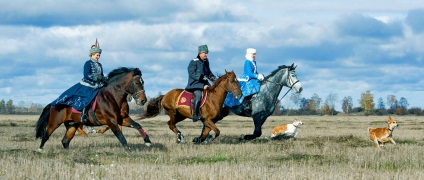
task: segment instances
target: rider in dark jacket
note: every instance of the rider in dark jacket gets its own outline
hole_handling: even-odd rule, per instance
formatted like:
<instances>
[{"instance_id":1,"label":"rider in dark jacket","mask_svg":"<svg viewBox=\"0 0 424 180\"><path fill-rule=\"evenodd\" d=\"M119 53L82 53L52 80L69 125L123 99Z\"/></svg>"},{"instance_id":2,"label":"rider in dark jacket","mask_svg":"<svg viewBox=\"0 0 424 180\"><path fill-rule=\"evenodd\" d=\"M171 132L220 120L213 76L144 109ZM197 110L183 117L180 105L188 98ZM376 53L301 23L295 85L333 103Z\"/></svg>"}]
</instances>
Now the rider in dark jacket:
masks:
<instances>
[{"instance_id":1,"label":"rider in dark jacket","mask_svg":"<svg viewBox=\"0 0 424 180\"><path fill-rule=\"evenodd\" d=\"M198 47L198 54L196 58L190 61L188 68L188 73L189 77L188 79L188 83L185 89L190 92L192 92L195 96L193 103L194 108L193 117L194 122L198 121L201 117L199 113L200 109L201 94L203 89L210 85L208 80L215 81L216 77L212 73L209 66L209 62L207 57L208 53L208 49L207 45L202 45Z\"/></svg>"}]
</instances>

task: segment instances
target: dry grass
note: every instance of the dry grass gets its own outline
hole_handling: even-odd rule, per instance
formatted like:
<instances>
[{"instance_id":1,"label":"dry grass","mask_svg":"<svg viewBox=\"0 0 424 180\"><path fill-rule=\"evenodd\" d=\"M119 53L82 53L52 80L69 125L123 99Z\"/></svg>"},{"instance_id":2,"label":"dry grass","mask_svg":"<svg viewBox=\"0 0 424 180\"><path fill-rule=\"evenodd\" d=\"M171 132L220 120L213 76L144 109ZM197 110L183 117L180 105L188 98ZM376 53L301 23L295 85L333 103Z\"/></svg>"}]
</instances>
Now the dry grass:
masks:
<instances>
[{"instance_id":1,"label":"dry grass","mask_svg":"<svg viewBox=\"0 0 424 180\"><path fill-rule=\"evenodd\" d=\"M387 144L379 151L372 147L373 143L368 138L367 127L385 127L387 117L327 116L269 117L263 128L263 136L259 139L248 142L241 142L237 139L242 134L252 133L253 125L251 118L231 116L218 123L222 135L209 145L195 145L190 141L201 132L202 123L194 123L188 119L180 123L179 127L186 137L188 144L176 144L174 134L167 128L167 118L163 116L141 121L138 121L150 135L153 143L153 147L146 147L135 129L124 128L124 134L133 151L129 152L125 151L111 131L101 134L90 134L88 138L76 136L71 143L69 150L63 149L60 141L64 134L64 125L56 130L45 146L44 153L35 153L41 141L35 139L34 125L39 116L9 116L1 115L0 120L0 179L424 179L424 159L424 140L423 136L424 118L415 116L395 117L400 126L392 133L397 145ZM306 123L300 128L297 140L270 140L264 137L270 136L272 127L285 123L291 123L296 118Z\"/></svg>"}]
</instances>

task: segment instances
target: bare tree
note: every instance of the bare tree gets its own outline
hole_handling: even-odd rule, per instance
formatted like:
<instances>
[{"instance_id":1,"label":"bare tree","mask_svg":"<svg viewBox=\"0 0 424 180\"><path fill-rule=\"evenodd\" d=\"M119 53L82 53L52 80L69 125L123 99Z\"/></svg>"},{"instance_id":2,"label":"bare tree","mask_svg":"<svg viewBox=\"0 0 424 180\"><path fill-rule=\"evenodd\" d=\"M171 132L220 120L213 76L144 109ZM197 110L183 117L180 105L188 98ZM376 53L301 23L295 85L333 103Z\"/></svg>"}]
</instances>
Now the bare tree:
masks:
<instances>
[{"instance_id":1,"label":"bare tree","mask_svg":"<svg viewBox=\"0 0 424 180\"><path fill-rule=\"evenodd\" d=\"M351 111L352 113L353 103L351 96L346 96L348 97L344 97L342 101L342 109L344 113L349 114Z\"/></svg>"}]
</instances>

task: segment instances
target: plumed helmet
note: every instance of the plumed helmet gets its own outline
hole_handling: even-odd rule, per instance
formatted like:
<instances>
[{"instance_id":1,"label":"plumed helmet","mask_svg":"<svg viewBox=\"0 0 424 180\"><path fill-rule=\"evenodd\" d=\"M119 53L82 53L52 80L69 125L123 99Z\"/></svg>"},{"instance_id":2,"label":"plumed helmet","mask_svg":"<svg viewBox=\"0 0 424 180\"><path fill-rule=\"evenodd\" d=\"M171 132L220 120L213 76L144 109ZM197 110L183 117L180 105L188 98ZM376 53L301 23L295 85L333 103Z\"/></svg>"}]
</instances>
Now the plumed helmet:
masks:
<instances>
[{"instance_id":1,"label":"plumed helmet","mask_svg":"<svg viewBox=\"0 0 424 180\"><path fill-rule=\"evenodd\" d=\"M96 37L96 41L94 45L92 45L90 51L89 55L91 58L91 55L95 53L100 53L101 55L102 49L100 49L100 46L97 40L97 39Z\"/></svg>"}]
</instances>

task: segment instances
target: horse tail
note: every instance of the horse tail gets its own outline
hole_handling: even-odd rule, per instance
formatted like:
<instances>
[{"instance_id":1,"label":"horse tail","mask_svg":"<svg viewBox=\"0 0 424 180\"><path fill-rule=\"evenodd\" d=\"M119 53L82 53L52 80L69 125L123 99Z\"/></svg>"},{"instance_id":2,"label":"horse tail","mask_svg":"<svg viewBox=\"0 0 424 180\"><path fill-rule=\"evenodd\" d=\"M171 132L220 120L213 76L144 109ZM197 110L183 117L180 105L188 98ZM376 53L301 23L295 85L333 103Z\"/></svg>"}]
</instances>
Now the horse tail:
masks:
<instances>
[{"instance_id":1,"label":"horse tail","mask_svg":"<svg viewBox=\"0 0 424 180\"><path fill-rule=\"evenodd\" d=\"M40 116L38 121L37 122L35 128L36 126L36 138L43 138L41 137L45 136L47 127L50 114L50 110L51 106L49 103L43 110Z\"/></svg>"},{"instance_id":2,"label":"horse tail","mask_svg":"<svg viewBox=\"0 0 424 180\"><path fill-rule=\"evenodd\" d=\"M157 116L160 112L162 108L162 107L161 103L164 96L165 95L159 95L161 96L151 99L147 104L146 109L144 113L141 117L141 119L144 119L153 117Z\"/></svg>"}]
</instances>

